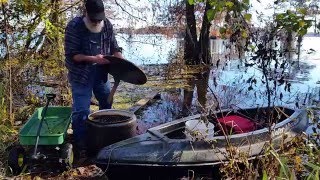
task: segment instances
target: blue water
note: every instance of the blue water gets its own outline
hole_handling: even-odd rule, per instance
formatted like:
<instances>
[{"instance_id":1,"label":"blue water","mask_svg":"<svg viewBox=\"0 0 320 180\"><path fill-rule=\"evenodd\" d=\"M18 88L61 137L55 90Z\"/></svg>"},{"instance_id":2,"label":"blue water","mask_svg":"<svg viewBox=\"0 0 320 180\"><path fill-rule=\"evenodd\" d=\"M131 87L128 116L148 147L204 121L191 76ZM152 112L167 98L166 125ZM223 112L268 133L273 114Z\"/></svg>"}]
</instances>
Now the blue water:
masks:
<instances>
[{"instance_id":1,"label":"blue water","mask_svg":"<svg viewBox=\"0 0 320 180\"><path fill-rule=\"evenodd\" d=\"M177 45L178 39L174 38L168 38L163 35L155 34L136 35L130 36L126 34L118 34L116 38L117 38L118 43L123 49L123 54L125 58L138 65L153 64L159 64L168 63L168 59L170 56L170 54L174 54L177 50Z\"/></svg>"}]
</instances>

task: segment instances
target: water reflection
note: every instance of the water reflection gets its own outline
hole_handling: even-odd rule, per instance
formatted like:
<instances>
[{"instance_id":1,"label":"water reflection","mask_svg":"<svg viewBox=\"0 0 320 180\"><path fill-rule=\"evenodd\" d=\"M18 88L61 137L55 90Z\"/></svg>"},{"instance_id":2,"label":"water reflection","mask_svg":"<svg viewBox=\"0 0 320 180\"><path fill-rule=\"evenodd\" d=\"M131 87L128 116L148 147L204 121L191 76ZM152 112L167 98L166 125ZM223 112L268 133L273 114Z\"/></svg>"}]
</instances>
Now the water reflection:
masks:
<instances>
[{"instance_id":1,"label":"water reflection","mask_svg":"<svg viewBox=\"0 0 320 180\"><path fill-rule=\"evenodd\" d=\"M267 91L265 82L261 78L263 74L260 70L252 67L244 67L240 61L232 61L225 70L213 69L211 72L212 76L209 79L209 87L219 96L222 107L228 107L231 105L236 105L242 107L242 108L256 106L266 106L268 102L266 97ZM306 100L305 96L313 93L319 89L316 83L318 77L310 73L318 66L311 66L305 65L303 69L296 66L291 67L291 71L288 72L288 76L286 80L290 83L290 90L285 84L281 85L277 84L276 89L271 100L277 105L296 106L296 103L300 104L306 103L311 97ZM255 83L249 83L250 79L255 81ZM319 68L320 66L320 62L317 62Z\"/></svg>"},{"instance_id":2,"label":"water reflection","mask_svg":"<svg viewBox=\"0 0 320 180\"><path fill-rule=\"evenodd\" d=\"M182 109L181 108L182 106L181 101L182 103L181 95L179 91L173 91L169 92L161 93L161 94L159 99L154 99L151 101L151 105L148 106L140 110L136 113L137 118L139 119L138 124L138 134L140 134L144 133L148 129L164 123L169 122L175 119L177 119Z\"/></svg>"}]
</instances>

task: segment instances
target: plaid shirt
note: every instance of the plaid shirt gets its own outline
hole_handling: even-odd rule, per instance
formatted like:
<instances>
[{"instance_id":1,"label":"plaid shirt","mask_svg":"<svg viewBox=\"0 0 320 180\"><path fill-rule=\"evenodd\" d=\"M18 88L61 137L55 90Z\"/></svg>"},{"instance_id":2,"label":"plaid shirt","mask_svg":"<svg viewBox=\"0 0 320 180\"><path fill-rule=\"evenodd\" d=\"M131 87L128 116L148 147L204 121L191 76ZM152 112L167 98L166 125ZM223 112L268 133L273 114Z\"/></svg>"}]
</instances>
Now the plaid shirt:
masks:
<instances>
[{"instance_id":1,"label":"plaid shirt","mask_svg":"<svg viewBox=\"0 0 320 180\"><path fill-rule=\"evenodd\" d=\"M97 55L92 53L92 48L91 50L92 41L90 38L90 31L86 27L83 20L83 17L77 17L69 22L65 30L65 58L66 56L65 63L67 68L69 72L68 75L69 81L73 82L77 82L87 84L89 79L90 71L92 64L87 62L81 62L81 63L73 61L73 56L78 54L89 55ZM120 49L115 38L115 35L113 31L113 27L109 20L104 20L105 25L101 33L101 54L110 55L114 54L116 52L120 52Z\"/></svg>"}]
</instances>

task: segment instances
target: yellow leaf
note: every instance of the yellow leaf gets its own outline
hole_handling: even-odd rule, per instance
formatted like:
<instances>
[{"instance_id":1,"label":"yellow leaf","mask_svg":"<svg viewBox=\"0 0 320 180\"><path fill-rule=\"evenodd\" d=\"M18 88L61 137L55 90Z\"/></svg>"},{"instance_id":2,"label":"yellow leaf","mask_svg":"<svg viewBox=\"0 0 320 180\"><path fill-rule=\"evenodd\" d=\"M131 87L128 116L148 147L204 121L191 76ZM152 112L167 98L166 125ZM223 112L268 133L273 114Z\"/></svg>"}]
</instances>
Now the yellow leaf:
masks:
<instances>
[{"instance_id":1,"label":"yellow leaf","mask_svg":"<svg viewBox=\"0 0 320 180\"><path fill-rule=\"evenodd\" d=\"M250 21L252 17L252 15L250 14L245 14L244 17L246 21Z\"/></svg>"},{"instance_id":2,"label":"yellow leaf","mask_svg":"<svg viewBox=\"0 0 320 180\"><path fill-rule=\"evenodd\" d=\"M195 3L195 1L193 0L188 0L189 5L194 5Z\"/></svg>"},{"instance_id":3,"label":"yellow leaf","mask_svg":"<svg viewBox=\"0 0 320 180\"><path fill-rule=\"evenodd\" d=\"M249 37L248 36L247 32L245 31L242 32L242 37L245 38Z\"/></svg>"},{"instance_id":4,"label":"yellow leaf","mask_svg":"<svg viewBox=\"0 0 320 180\"><path fill-rule=\"evenodd\" d=\"M295 160L297 164L300 164L302 161L301 157L299 156L295 156Z\"/></svg>"},{"instance_id":5,"label":"yellow leaf","mask_svg":"<svg viewBox=\"0 0 320 180\"><path fill-rule=\"evenodd\" d=\"M295 165L295 170L300 171L302 170L302 160L300 156L295 156L295 162L294 167Z\"/></svg>"},{"instance_id":6,"label":"yellow leaf","mask_svg":"<svg viewBox=\"0 0 320 180\"><path fill-rule=\"evenodd\" d=\"M235 5L234 4L233 2L228 2L230 1L226 2L226 4L225 5L230 8L231 8Z\"/></svg>"},{"instance_id":7,"label":"yellow leaf","mask_svg":"<svg viewBox=\"0 0 320 180\"><path fill-rule=\"evenodd\" d=\"M308 14L307 13L307 9L305 8L300 8L299 7L298 12L304 15Z\"/></svg>"},{"instance_id":8,"label":"yellow leaf","mask_svg":"<svg viewBox=\"0 0 320 180\"><path fill-rule=\"evenodd\" d=\"M33 179L37 180L41 180L41 177L37 176Z\"/></svg>"},{"instance_id":9,"label":"yellow leaf","mask_svg":"<svg viewBox=\"0 0 320 180\"><path fill-rule=\"evenodd\" d=\"M306 24L305 23L304 21L299 21L299 26L302 27Z\"/></svg>"},{"instance_id":10,"label":"yellow leaf","mask_svg":"<svg viewBox=\"0 0 320 180\"><path fill-rule=\"evenodd\" d=\"M0 4L4 4L8 2L8 0L0 0Z\"/></svg>"}]
</instances>

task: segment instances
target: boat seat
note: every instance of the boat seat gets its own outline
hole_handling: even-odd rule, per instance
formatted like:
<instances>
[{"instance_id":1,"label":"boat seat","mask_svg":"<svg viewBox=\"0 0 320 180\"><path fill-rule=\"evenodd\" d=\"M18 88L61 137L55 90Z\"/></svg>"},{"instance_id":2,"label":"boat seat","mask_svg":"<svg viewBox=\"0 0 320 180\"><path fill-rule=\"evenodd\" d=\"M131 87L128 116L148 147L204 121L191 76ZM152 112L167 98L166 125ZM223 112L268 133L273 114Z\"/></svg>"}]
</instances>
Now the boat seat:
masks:
<instances>
[{"instance_id":1,"label":"boat seat","mask_svg":"<svg viewBox=\"0 0 320 180\"><path fill-rule=\"evenodd\" d=\"M250 132L256 130L256 124L249 119L246 118L238 115L231 115L227 116L217 119L220 124L221 124L225 131L229 133L230 132L237 134L245 133Z\"/></svg>"}]
</instances>

